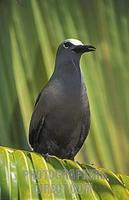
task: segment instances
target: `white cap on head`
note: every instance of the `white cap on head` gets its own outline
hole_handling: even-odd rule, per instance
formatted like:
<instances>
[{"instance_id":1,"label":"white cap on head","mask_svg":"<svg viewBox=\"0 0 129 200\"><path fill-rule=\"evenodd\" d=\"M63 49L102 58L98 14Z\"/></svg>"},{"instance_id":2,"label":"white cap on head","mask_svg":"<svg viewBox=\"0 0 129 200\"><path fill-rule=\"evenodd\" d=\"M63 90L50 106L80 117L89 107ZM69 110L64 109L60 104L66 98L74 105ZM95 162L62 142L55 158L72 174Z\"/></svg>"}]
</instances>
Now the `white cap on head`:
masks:
<instances>
[{"instance_id":1,"label":"white cap on head","mask_svg":"<svg viewBox=\"0 0 129 200\"><path fill-rule=\"evenodd\" d=\"M77 45L82 45L84 44L80 41L76 39L66 39L65 42L69 42L76 46Z\"/></svg>"}]
</instances>

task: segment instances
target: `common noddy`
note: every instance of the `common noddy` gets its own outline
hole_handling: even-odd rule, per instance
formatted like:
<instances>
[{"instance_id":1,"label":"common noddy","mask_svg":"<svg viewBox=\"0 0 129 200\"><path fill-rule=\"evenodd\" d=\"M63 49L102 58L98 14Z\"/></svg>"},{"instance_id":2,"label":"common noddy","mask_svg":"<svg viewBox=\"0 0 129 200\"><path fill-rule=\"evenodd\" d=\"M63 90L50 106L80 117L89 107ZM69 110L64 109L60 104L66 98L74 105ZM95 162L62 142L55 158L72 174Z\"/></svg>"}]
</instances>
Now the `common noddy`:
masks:
<instances>
[{"instance_id":1,"label":"common noddy","mask_svg":"<svg viewBox=\"0 0 129 200\"><path fill-rule=\"evenodd\" d=\"M35 152L38 152L44 155L54 155L60 158L65 159L69 159L73 160L75 156L82 146L88 134L90 126L90 111L89 104L86 87L85 87L84 83L80 69L80 59L82 54L86 52L94 51L96 49L91 45L84 45L81 41L74 39L67 39L59 45L56 56L55 64L55 68L53 73L50 79L46 85L42 90L39 95L36 101L30 124L29 133L29 141L31 146Z\"/></svg>"}]
</instances>

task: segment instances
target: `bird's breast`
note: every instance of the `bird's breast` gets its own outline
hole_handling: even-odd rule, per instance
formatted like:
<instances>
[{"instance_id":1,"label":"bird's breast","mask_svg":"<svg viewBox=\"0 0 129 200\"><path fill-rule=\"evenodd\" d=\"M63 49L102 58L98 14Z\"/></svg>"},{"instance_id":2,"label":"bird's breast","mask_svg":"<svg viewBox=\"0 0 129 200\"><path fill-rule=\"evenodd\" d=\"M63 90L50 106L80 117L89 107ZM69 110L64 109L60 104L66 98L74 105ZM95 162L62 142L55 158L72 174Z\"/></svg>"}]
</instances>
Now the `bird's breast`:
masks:
<instances>
[{"instance_id":1,"label":"bird's breast","mask_svg":"<svg viewBox=\"0 0 129 200\"><path fill-rule=\"evenodd\" d=\"M52 94L48 95L52 98L50 99L51 103L51 108L57 110L59 112L65 112L65 109L68 112L77 110L81 103L81 85L79 84L72 84L72 83L68 86L66 82L66 85L57 81L51 88L52 89L48 91Z\"/></svg>"},{"instance_id":2,"label":"bird's breast","mask_svg":"<svg viewBox=\"0 0 129 200\"><path fill-rule=\"evenodd\" d=\"M75 128L77 123L80 119L80 117L82 113L81 91L81 87L78 85L71 86L67 88L64 84L62 84L57 81L51 88L51 90L49 89L50 94L49 95L49 103L48 108L49 106L49 111L47 114L47 122L46 120L47 125L50 129L54 129L56 126L60 130L67 133L68 132Z\"/></svg>"}]
</instances>

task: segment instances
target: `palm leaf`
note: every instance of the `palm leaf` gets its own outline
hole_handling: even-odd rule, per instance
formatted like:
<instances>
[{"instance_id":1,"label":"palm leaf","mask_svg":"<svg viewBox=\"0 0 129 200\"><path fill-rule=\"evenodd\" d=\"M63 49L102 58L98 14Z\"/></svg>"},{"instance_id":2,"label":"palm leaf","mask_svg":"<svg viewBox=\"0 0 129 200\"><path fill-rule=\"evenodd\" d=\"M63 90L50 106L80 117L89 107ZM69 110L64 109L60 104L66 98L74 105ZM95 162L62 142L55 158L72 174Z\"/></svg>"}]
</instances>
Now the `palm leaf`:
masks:
<instances>
[{"instance_id":1,"label":"palm leaf","mask_svg":"<svg viewBox=\"0 0 129 200\"><path fill-rule=\"evenodd\" d=\"M107 200L114 200L129 199L129 177L124 175L118 175L109 170L103 169L96 169L94 166L81 164L70 160L62 160L56 157L52 156L48 157L46 161L41 155L36 153L13 149L5 147L0 147L0 191L1 191L0 195L1 199L59 199L79 199L100 200L100 199Z\"/></svg>"}]
</instances>

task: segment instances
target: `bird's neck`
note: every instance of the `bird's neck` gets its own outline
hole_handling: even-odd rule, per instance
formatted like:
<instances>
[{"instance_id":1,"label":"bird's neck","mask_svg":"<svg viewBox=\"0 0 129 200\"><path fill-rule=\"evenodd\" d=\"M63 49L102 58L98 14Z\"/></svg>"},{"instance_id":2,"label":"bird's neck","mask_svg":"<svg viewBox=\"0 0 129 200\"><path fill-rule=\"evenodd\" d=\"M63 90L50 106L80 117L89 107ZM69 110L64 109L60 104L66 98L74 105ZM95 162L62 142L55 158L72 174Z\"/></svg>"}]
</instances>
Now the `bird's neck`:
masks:
<instances>
[{"instance_id":1,"label":"bird's neck","mask_svg":"<svg viewBox=\"0 0 129 200\"><path fill-rule=\"evenodd\" d=\"M54 70L53 77L54 75L53 80L58 82L60 86L62 91L66 94L67 97L71 96L71 99L75 98L77 101L79 97L80 98L81 87L81 83L82 81L80 68L79 64L79 60L73 58L73 59L62 60L61 59L59 63L56 63L55 72Z\"/></svg>"},{"instance_id":2,"label":"bird's neck","mask_svg":"<svg viewBox=\"0 0 129 200\"><path fill-rule=\"evenodd\" d=\"M72 56L74 57L68 57L66 58L62 57L62 59L58 60L60 59L56 60L55 67L55 71L53 72L57 75L61 76L64 75L65 77L65 74L68 78L69 76L73 77L71 76L76 76L80 77L81 74L80 69L80 59L76 57Z\"/></svg>"}]
</instances>

